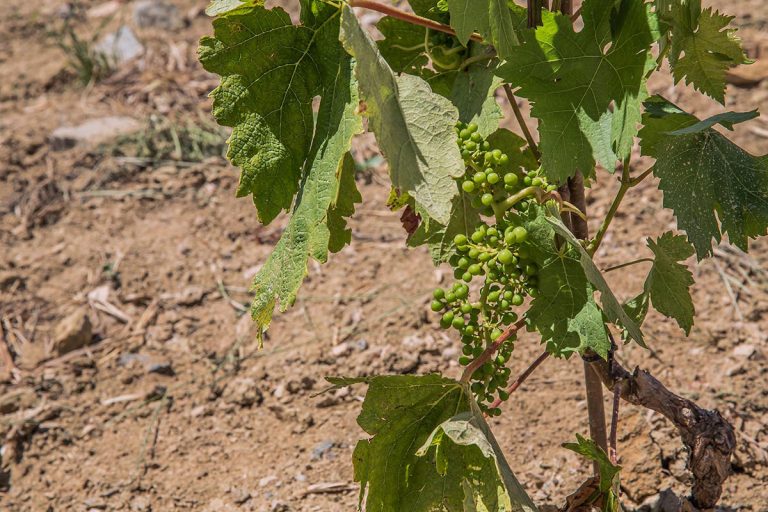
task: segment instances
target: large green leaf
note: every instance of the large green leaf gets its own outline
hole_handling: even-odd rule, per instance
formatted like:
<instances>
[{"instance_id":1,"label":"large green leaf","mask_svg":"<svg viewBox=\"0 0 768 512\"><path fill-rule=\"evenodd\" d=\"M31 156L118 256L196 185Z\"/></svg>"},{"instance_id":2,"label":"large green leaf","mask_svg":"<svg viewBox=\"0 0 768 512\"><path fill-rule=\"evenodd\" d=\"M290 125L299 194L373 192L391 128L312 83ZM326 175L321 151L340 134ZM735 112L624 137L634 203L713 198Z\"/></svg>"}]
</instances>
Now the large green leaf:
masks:
<instances>
[{"instance_id":1,"label":"large green leaf","mask_svg":"<svg viewBox=\"0 0 768 512\"><path fill-rule=\"evenodd\" d=\"M359 424L372 438L359 441L354 451L355 480L361 483L361 504L364 497L367 512L430 512L434 511L459 512L470 510L501 512L532 512L537 510L512 473L471 395L467 385L437 375L405 376L381 376L364 379L370 385L358 419ZM361 379L343 380L333 379L335 385L346 385Z\"/></svg>"},{"instance_id":2,"label":"large green leaf","mask_svg":"<svg viewBox=\"0 0 768 512\"><path fill-rule=\"evenodd\" d=\"M233 164L242 168L238 196L252 195L261 221L268 224L283 209L289 209L297 192L305 163L310 154L315 128L312 106L313 99L333 86L342 54L338 40L338 11L324 6L317 16L313 17L313 25L294 26L286 12L279 8L269 10L259 5L235 9L214 20L214 37L203 37L200 42L199 57L205 69L222 76L221 85L213 91L213 113L220 124L233 127L228 155Z\"/></svg>"},{"instance_id":3,"label":"large green leaf","mask_svg":"<svg viewBox=\"0 0 768 512\"><path fill-rule=\"evenodd\" d=\"M376 136L381 150L388 161L393 185L411 196L421 210L443 225L449 222L454 198L457 194L454 178L464 174L464 164L457 145L454 127L458 119L458 113L448 100L432 92L428 84L419 77L408 75L395 76L389 66L379 53L376 45L359 24L352 10L345 6L342 12L341 37L347 51L357 59L356 73L370 122L369 126Z\"/></svg>"},{"instance_id":4,"label":"large green leaf","mask_svg":"<svg viewBox=\"0 0 768 512\"><path fill-rule=\"evenodd\" d=\"M675 319L680 327L689 335L693 322L695 311L689 289L695 283L690 271L681 263L694 254L694 249L683 236L666 232L655 241L648 238L648 246L655 256L654 263L646 280L645 289L648 293L655 309L666 316Z\"/></svg>"},{"instance_id":5,"label":"large green leaf","mask_svg":"<svg viewBox=\"0 0 768 512\"><path fill-rule=\"evenodd\" d=\"M538 330L547 346L547 350L554 355L565 357L588 350L592 350L606 358L611 345L604 324L602 314L595 301L593 287L587 278L577 253L567 246L557 247L556 231L548 221L545 207L533 205L521 216L528 233L528 246L531 258L538 266L538 295L534 298L526 315L529 327Z\"/></svg>"},{"instance_id":6,"label":"large green leaf","mask_svg":"<svg viewBox=\"0 0 768 512\"><path fill-rule=\"evenodd\" d=\"M428 245L433 260L436 265L449 259L451 255L457 253L453 239L458 234L470 235L481 222L479 210L471 206L469 196L459 189L457 184L458 195L454 198L450 221L446 226L432 219L427 218L422 221L417 229L408 240L408 245L415 247L424 244Z\"/></svg>"},{"instance_id":7,"label":"large green leaf","mask_svg":"<svg viewBox=\"0 0 768 512\"><path fill-rule=\"evenodd\" d=\"M712 254L712 239L719 243L726 232L731 243L744 250L748 249L748 240L765 234L768 227L768 156L757 157L746 152L714 129L709 121L702 122L660 97L654 97L645 104L644 127L640 133L642 154L655 157L653 172L660 180L660 187L664 194L664 206L674 210L679 228L685 231L700 260ZM720 115L717 120L726 127L753 115L731 113L726 116Z\"/></svg>"},{"instance_id":8,"label":"large green leaf","mask_svg":"<svg viewBox=\"0 0 768 512\"><path fill-rule=\"evenodd\" d=\"M504 0L448 0L451 26L455 29L457 37L463 44L467 44L473 32L478 32L486 41L493 45L501 58L507 58L515 51L520 42L517 33L519 25L519 20L513 18L508 2Z\"/></svg>"},{"instance_id":9,"label":"large green leaf","mask_svg":"<svg viewBox=\"0 0 768 512\"><path fill-rule=\"evenodd\" d=\"M309 257L325 262L329 249L338 251L350 238L342 217L353 213L353 202L359 199L354 182L354 162L348 152L352 136L362 131L362 121L356 113L359 101L353 75L353 62L338 42L339 16L324 7L312 14L316 27L292 26L286 13L279 9L269 10L257 6L233 10L215 21L216 38L203 38L199 55L206 68L222 74L222 84L214 93L214 112L220 123L234 126L230 151L232 162L243 167L240 192L252 193L261 217L266 223L283 208L292 207L292 215L275 249L255 278L253 288L256 293L252 306L252 313L262 332L268 325L277 302L283 311L291 305L306 274ZM312 111L312 97L322 96L316 123Z\"/></svg>"},{"instance_id":10,"label":"large green leaf","mask_svg":"<svg viewBox=\"0 0 768 512\"><path fill-rule=\"evenodd\" d=\"M750 62L744 53L739 39L735 36L736 30L727 28L734 17L724 15L710 8L702 9L700 0L657 0L657 9L665 29L665 44L670 45L668 57L676 83L682 80L723 103L726 85L726 71L731 67Z\"/></svg>"},{"instance_id":11,"label":"large green leaf","mask_svg":"<svg viewBox=\"0 0 768 512\"><path fill-rule=\"evenodd\" d=\"M631 338L641 346L646 347L642 333L639 327L626 312L617 299L589 254L584 248L580 242L562 222L556 208L550 204L548 208L548 213L546 220L562 238L568 242L578 253L578 260L588 280L601 294L600 299L603 311L610 321L623 327Z\"/></svg>"},{"instance_id":12,"label":"large green leaf","mask_svg":"<svg viewBox=\"0 0 768 512\"><path fill-rule=\"evenodd\" d=\"M555 181L561 181L581 170L587 176L591 175L596 160L609 169L614 168L615 160L628 156L640 119L640 103L646 97L645 76L655 66L650 46L658 37L658 22L649 5L635 0L586 0L582 7L584 28L576 33L569 16L543 11L543 26L522 31L522 43L499 69L498 74L510 84L521 88L516 93L532 102L532 115L540 120L539 129L543 168L546 176Z\"/></svg>"}]
</instances>

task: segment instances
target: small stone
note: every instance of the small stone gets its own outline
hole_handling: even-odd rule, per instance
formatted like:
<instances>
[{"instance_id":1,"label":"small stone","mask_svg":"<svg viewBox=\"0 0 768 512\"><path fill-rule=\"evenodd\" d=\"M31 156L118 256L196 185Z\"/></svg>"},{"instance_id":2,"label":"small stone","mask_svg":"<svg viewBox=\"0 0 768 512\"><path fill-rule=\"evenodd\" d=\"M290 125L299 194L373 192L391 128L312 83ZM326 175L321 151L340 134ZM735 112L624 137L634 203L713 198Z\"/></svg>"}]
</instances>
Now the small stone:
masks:
<instances>
[{"instance_id":1,"label":"small stone","mask_svg":"<svg viewBox=\"0 0 768 512\"><path fill-rule=\"evenodd\" d=\"M235 380L227 385L224 391L223 396L228 403L240 405L242 407L250 407L254 405L260 405L263 401L263 394L258 388L255 381L250 378L244 377Z\"/></svg>"},{"instance_id":2,"label":"small stone","mask_svg":"<svg viewBox=\"0 0 768 512\"><path fill-rule=\"evenodd\" d=\"M740 344L733 349L733 355L737 357L750 358L757 350L755 346L751 344Z\"/></svg>"},{"instance_id":3,"label":"small stone","mask_svg":"<svg viewBox=\"0 0 768 512\"><path fill-rule=\"evenodd\" d=\"M337 358L346 356L351 352L352 348L349 344L345 342L340 344L333 347L330 352L332 356Z\"/></svg>"},{"instance_id":4,"label":"small stone","mask_svg":"<svg viewBox=\"0 0 768 512\"><path fill-rule=\"evenodd\" d=\"M175 372L172 367L171 363L167 361L151 361L146 367L147 373L152 374L157 374L167 376L175 376Z\"/></svg>"},{"instance_id":5,"label":"small stone","mask_svg":"<svg viewBox=\"0 0 768 512\"><path fill-rule=\"evenodd\" d=\"M275 500L271 503L270 508L270 512L290 512L290 507L287 503L277 500Z\"/></svg>"},{"instance_id":6,"label":"small stone","mask_svg":"<svg viewBox=\"0 0 768 512\"><path fill-rule=\"evenodd\" d=\"M312 451L311 460L316 461L321 459L328 455L331 450L336 446L336 442L332 440L324 440L313 447Z\"/></svg>"},{"instance_id":7,"label":"small stone","mask_svg":"<svg viewBox=\"0 0 768 512\"><path fill-rule=\"evenodd\" d=\"M135 496L131 501L130 506L130 510L137 512L151 512L152 508L149 498L145 496Z\"/></svg>"},{"instance_id":8,"label":"small stone","mask_svg":"<svg viewBox=\"0 0 768 512\"><path fill-rule=\"evenodd\" d=\"M258 485L263 488L271 485L277 482L278 481L278 477L274 475L270 475L260 479Z\"/></svg>"},{"instance_id":9,"label":"small stone","mask_svg":"<svg viewBox=\"0 0 768 512\"><path fill-rule=\"evenodd\" d=\"M184 306L193 306L199 304L203 299L205 295L205 291L202 287L196 286L190 286L175 295L175 301L177 305Z\"/></svg>"},{"instance_id":10,"label":"small stone","mask_svg":"<svg viewBox=\"0 0 768 512\"><path fill-rule=\"evenodd\" d=\"M161 0L143 0L136 3L133 12L134 23L140 28L157 28L165 30L177 30L183 26L183 21L176 6Z\"/></svg>"},{"instance_id":11,"label":"small stone","mask_svg":"<svg viewBox=\"0 0 768 512\"><path fill-rule=\"evenodd\" d=\"M54 330L54 347L59 355L61 355L81 348L89 344L92 338L92 326L90 320L87 315L86 310L81 309L72 313L57 324Z\"/></svg>"},{"instance_id":12,"label":"small stone","mask_svg":"<svg viewBox=\"0 0 768 512\"><path fill-rule=\"evenodd\" d=\"M144 52L144 48L130 28L126 26L120 26L115 33L108 34L97 44L95 49L106 56L114 65L120 65L137 57Z\"/></svg>"},{"instance_id":13,"label":"small stone","mask_svg":"<svg viewBox=\"0 0 768 512\"><path fill-rule=\"evenodd\" d=\"M141 124L133 118L122 116L110 116L91 119L75 126L56 128L48 138L53 150L61 150L68 149L80 144L89 145L97 145L114 139L119 136L133 133L141 129Z\"/></svg>"},{"instance_id":14,"label":"small stone","mask_svg":"<svg viewBox=\"0 0 768 512\"><path fill-rule=\"evenodd\" d=\"M251 493L247 490L242 488L236 487L231 487L230 490L230 494L232 494L234 503L240 505L248 501L252 497Z\"/></svg>"},{"instance_id":15,"label":"small stone","mask_svg":"<svg viewBox=\"0 0 768 512\"><path fill-rule=\"evenodd\" d=\"M209 416L212 412L204 405L200 405L190 410L189 415L190 417L195 418L203 416Z\"/></svg>"},{"instance_id":16,"label":"small stone","mask_svg":"<svg viewBox=\"0 0 768 512\"><path fill-rule=\"evenodd\" d=\"M368 349L369 347L367 340L363 339L359 339L355 344L356 348L360 351L364 351Z\"/></svg>"}]
</instances>

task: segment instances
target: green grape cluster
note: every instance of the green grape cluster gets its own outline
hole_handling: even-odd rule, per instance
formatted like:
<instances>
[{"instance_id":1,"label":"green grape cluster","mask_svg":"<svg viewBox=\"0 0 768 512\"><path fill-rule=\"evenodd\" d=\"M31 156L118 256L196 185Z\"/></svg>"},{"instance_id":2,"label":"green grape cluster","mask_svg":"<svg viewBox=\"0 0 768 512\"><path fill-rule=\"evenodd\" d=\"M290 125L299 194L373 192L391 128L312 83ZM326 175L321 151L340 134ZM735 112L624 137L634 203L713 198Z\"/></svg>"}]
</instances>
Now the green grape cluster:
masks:
<instances>
[{"instance_id":1,"label":"green grape cluster","mask_svg":"<svg viewBox=\"0 0 768 512\"><path fill-rule=\"evenodd\" d=\"M461 155L467 166L467 172L461 179L461 187L463 191L470 195L472 206L481 210L484 215L492 216L497 213L492 206L504 199L517 193L528 187L534 187L546 192L555 190L556 186L548 184L546 178L540 175L539 170L515 169L511 164L510 157L498 148L492 149L489 141L484 139L478 131L478 126L474 123L467 124L459 123L456 128Z\"/></svg>"},{"instance_id":2,"label":"green grape cluster","mask_svg":"<svg viewBox=\"0 0 768 512\"><path fill-rule=\"evenodd\" d=\"M528 201L536 200L537 193L547 193L555 188L536 172L512 166L508 155L494 147L479 134L477 124L457 125L458 142L467 167L466 174L457 180L461 189L471 197L473 204L484 215L495 220L481 223L472 233L457 234L453 241L456 251L449 259L456 281L449 289L437 288L430 309L441 314L440 327L458 331L463 345L459 363L468 366L502 335L505 329L520 319L519 311L528 297L535 297L538 292L538 267L531 257L528 232L521 222L518 212L527 207ZM477 368L472 376L471 388L481 408L491 415L500 414L499 408L490 409L488 405L498 398L503 401L509 397L506 391L511 371L506 365L511 356L516 338L514 333L502 343L493 357ZM518 194L524 189L528 189L529 194Z\"/></svg>"}]
</instances>

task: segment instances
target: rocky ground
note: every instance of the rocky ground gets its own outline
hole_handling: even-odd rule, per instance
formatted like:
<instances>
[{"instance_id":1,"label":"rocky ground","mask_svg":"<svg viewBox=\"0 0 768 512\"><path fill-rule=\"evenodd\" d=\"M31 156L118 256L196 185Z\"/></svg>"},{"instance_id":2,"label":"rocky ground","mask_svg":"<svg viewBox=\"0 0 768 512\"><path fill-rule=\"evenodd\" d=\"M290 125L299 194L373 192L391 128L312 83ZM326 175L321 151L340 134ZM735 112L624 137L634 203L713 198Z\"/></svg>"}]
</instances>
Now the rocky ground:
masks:
<instances>
[{"instance_id":1,"label":"rocky ground","mask_svg":"<svg viewBox=\"0 0 768 512\"><path fill-rule=\"evenodd\" d=\"M387 171L370 136L355 141L359 186L365 200L352 221L354 243L322 267L313 264L295 307L275 319L262 351L258 349L247 311L248 284L280 235L283 221L260 227L250 200L233 198L238 176L222 157L225 134L210 121L208 93L218 82L195 62L196 40L211 29L203 0L156 2L4 0L0 23L0 205L0 440L3 444L0 508L11 511L79 510L324 511L355 510L357 488L351 472L350 452L361 432L355 423L363 389L347 389L320 395L324 376L439 372L456 377L458 342L441 331L428 307L431 290L451 274L432 267L425 250L406 250L398 216L386 210ZM723 413L737 429L738 447L722 502L723 510L768 512L768 338L768 242L758 242L747 255L722 246L714 257L695 267L697 324L688 339L671 323L654 314L645 327L651 350L623 347L619 356L626 366L642 365L677 392ZM507 404L493 426L515 472L538 504L561 505L590 469L559 445L588 430L580 361L547 360ZM684 450L669 421L648 411L622 405L619 444L626 509L649 510L667 488L683 492L690 483ZM728 109L768 109L768 12L761 0L719 2L733 14L754 64L731 76ZM644 251L645 238L675 226L650 179L630 195L597 259L602 267L620 263ZM660 79L651 87L702 117L719 111L720 106ZM728 135L755 154L768 154L768 118L764 115ZM589 209L597 219L605 212L617 185L605 173L590 194ZM613 288L624 299L643 286L641 272L609 273ZM527 366L542 349L530 335L518 344L513 374ZM88 52L96 46L114 54L110 71ZM83 86L81 74L100 78ZM66 63L81 56L79 69Z\"/></svg>"}]
</instances>

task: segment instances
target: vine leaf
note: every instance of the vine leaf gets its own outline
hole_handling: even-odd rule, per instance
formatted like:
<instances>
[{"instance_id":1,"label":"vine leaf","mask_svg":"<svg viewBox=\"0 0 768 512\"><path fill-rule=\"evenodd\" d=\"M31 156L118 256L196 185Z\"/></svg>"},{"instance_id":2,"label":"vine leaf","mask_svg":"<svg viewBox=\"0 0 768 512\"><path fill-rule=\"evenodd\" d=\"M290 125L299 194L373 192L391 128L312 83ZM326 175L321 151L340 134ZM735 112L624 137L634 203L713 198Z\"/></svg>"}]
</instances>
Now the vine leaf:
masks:
<instances>
[{"instance_id":1,"label":"vine leaf","mask_svg":"<svg viewBox=\"0 0 768 512\"><path fill-rule=\"evenodd\" d=\"M365 379L369 386L357 423L372 437L359 441L353 453L355 480L361 482L360 507L365 496L365 509L370 512L408 511L419 512L442 510L449 512L471 510L491 510L501 512L535 512L535 507L511 471L471 395L467 385L434 374L423 376L378 376ZM329 379L335 385L353 384L364 379Z\"/></svg>"},{"instance_id":2,"label":"vine leaf","mask_svg":"<svg viewBox=\"0 0 768 512\"><path fill-rule=\"evenodd\" d=\"M634 0L586 0L582 6L583 29L576 33L569 16L543 11L543 25L534 30L528 29L521 31L522 43L498 70L498 74L512 85L521 88L515 93L532 101L532 115L540 120L539 128L543 171L549 179L560 182L581 170L587 177L592 174L596 159L608 169L614 168L615 158L621 159L629 154L640 119L640 104L646 96L645 76L655 65L650 46L659 36L657 19L650 6ZM524 17L524 10L518 9L512 12Z\"/></svg>"},{"instance_id":3,"label":"vine leaf","mask_svg":"<svg viewBox=\"0 0 768 512\"><path fill-rule=\"evenodd\" d=\"M458 38L463 45L467 44L473 32L478 32L485 40L493 45L501 58L507 58L515 51L520 42L517 34L519 23L514 20L507 0L448 0L451 25L454 29Z\"/></svg>"},{"instance_id":4,"label":"vine leaf","mask_svg":"<svg viewBox=\"0 0 768 512\"><path fill-rule=\"evenodd\" d=\"M611 345L604 324L602 314L595 301L593 287L588 280L577 254L572 250L562 250L556 244L556 231L547 220L544 206L532 205L522 216L524 225L528 232L528 246L531 258L538 266L538 295L534 298L526 315L529 327L539 331L551 354L561 357L568 357L575 352L582 353L590 348L606 359Z\"/></svg>"},{"instance_id":5,"label":"vine leaf","mask_svg":"<svg viewBox=\"0 0 768 512\"><path fill-rule=\"evenodd\" d=\"M214 111L220 123L234 125L229 158L243 168L239 192L252 193L261 218L267 222L283 208L293 204L291 217L275 249L254 279L252 314L260 328L259 335L268 327L276 304L284 311L293 303L307 271L309 257L324 263L329 251L339 251L350 238L343 217L351 214L359 198L354 181L354 162L349 152L352 137L362 131L362 121L356 113L359 101L353 74L353 62L338 42L338 16L324 8L314 13L315 28L291 25L287 14L280 9L269 10L257 6L235 10L215 20L216 37L201 40L200 57L206 68L223 74L222 85L214 91ZM311 101L314 94L322 95L316 123L313 119ZM277 109L282 101L287 102L280 111L268 112L270 106ZM288 42L297 46L283 47Z\"/></svg>"},{"instance_id":6,"label":"vine leaf","mask_svg":"<svg viewBox=\"0 0 768 512\"><path fill-rule=\"evenodd\" d=\"M727 28L733 17L724 15L711 8L701 9L701 0L689 0L685 2L670 0L657 0L657 5L661 20L668 30L665 33L665 44L670 45L668 57L676 84L684 78L686 83L724 104L726 84L726 70L737 65L751 63L742 50L740 39L735 36L736 30Z\"/></svg>"},{"instance_id":7,"label":"vine leaf","mask_svg":"<svg viewBox=\"0 0 768 512\"><path fill-rule=\"evenodd\" d=\"M357 59L356 74L362 96L366 103L366 114L370 121L370 127L376 136L381 150L388 160L393 185L411 196L422 211L442 224L448 224L454 197L458 194L454 179L464 173L464 164L457 145L454 127L458 119L458 112L448 100L432 92L428 84L421 78L407 74L396 77L379 52L376 45L359 24L353 12L347 5L342 9L341 39L347 51Z\"/></svg>"},{"instance_id":8,"label":"vine leaf","mask_svg":"<svg viewBox=\"0 0 768 512\"><path fill-rule=\"evenodd\" d=\"M655 256L654 263L646 280L645 289L649 295L655 309L666 316L675 319L680 327L689 335L694 320L695 310L689 289L694 283L693 276L686 266L678 262L684 261L694 254L694 250L683 235L674 235L670 232L666 232L655 241L648 239L648 246Z\"/></svg>"},{"instance_id":9,"label":"vine leaf","mask_svg":"<svg viewBox=\"0 0 768 512\"><path fill-rule=\"evenodd\" d=\"M315 96L323 96L329 87L333 87L342 53L338 41L338 11L325 5L310 25L293 26L287 13L279 7L269 10L257 5L233 10L214 20L214 37L202 37L198 51L200 61L206 70L222 75L221 84L210 94L213 98L213 113L219 124L233 127L228 155L233 164L242 169L237 196L252 195L261 223L269 223L284 209L290 209L311 149L315 130L312 103Z\"/></svg>"},{"instance_id":10,"label":"vine leaf","mask_svg":"<svg viewBox=\"0 0 768 512\"><path fill-rule=\"evenodd\" d=\"M577 443L563 443L563 447L581 455L588 459L597 463L599 475L598 490L602 496L593 498L592 503L598 501L602 501L602 505L599 509L608 512L616 512L620 510L618 498L615 492L619 485L619 475L622 467L613 464L608 456L605 452L596 442L591 439L587 439L576 433Z\"/></svg>"},{"instance_id":11,"label":"vine leaf","mask_svg":"<svg viewBox=\"0 0 768 512\"><path fill-rule=\"evenodd\" d=\"M765 234L768 227L768 155L760 157L749 154L711 127L717 122L728 128L734 123L754 117L755 113L727 113L702 122L657 95L647 102L643 128L640 133L642 154L656 158L652 173L660 179L659 187L664 193L664 206L673 210L677 219L678 227L686 232L688 239L694 246L699 260L712 255L712 239L718 244L726 232L731 243L746 251L748 247L748 240Z\"/></svg>"},{"instance_id":12,"label":"vine leaf","mask_svg":"<svg viewBox=\"0 0 768 512\"><path fill-rule=\"evenodd\" d=\"M627 331L628 335L642 347L647 348L641 330L635 322L622 307L589 254L584 248L579 241L562 222L557 209L551 202L548 206L548 214L546 220L562 238L578 251L580 264L587 278L601 294L601 300L602 308L609 321L621 326Z\"/></svg>"}]
</instances>

